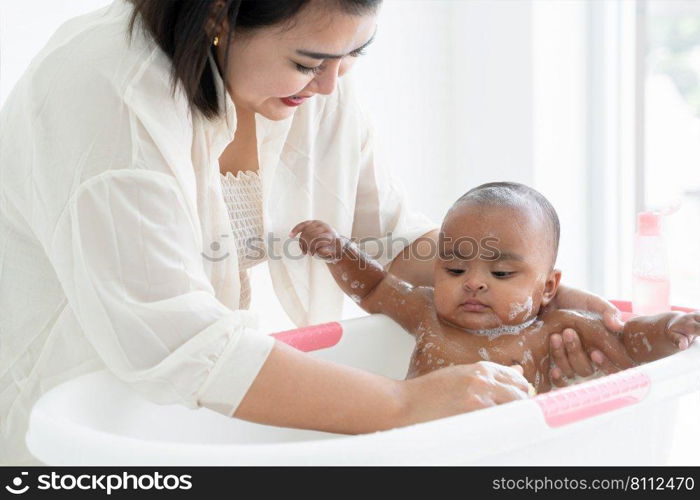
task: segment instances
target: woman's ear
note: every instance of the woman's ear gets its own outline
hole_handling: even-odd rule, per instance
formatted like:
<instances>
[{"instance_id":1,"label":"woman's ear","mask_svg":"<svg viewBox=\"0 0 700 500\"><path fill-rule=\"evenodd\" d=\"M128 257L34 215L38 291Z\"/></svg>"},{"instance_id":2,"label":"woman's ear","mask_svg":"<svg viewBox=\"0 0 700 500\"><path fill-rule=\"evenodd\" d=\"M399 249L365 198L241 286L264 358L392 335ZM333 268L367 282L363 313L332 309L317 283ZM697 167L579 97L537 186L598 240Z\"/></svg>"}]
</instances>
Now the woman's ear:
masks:
<instances>
[{"instance_id":1,"label":"woman's ear","mask_svg":"<svg viewBox=\"0 0 700 500\"><path fill-rule=\"evenodd\" d=\"M211 5L209 18L206 23L205 28L208 38L212 39L218 35L221 39L225 39L225 32L227 33L229 25L228 20L223 11L226 5L225 0L218 0ZM221 19L218 24L217 21L218 19Z\"/></svg>"},{"instance_id":2,"label":"woman's ear","mask_svg":"<svg viewBox=\"0 0 700 500\"><path fill-rule=\"evenodd\" d=\"M553 269L549 274L547 278L542 296L542 300L541 305L543 307L549 304L556 294L560 282L561 276L561 271L557 269Z\"/></svg>"}]
</instances>

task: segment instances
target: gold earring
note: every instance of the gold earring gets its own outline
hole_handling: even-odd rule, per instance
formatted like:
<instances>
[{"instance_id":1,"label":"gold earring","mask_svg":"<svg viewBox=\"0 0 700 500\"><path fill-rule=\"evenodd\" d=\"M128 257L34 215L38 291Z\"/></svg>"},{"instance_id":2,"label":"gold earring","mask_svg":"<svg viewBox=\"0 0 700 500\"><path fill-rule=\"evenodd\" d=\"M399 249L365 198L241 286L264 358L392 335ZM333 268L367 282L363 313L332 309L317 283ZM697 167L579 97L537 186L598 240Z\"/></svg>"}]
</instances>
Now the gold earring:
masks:
<instances>
[{"instance_id":1,"label":"gold earring","mask_svg":"<svg viewBox=\"0 0 700 500\"><path fill-rule=\"evenodd\" d=\"M219 35L215 35L214 39L213 40L213 44L214 46L218 46L219 44Z\"/></svg>"}]
</instances>

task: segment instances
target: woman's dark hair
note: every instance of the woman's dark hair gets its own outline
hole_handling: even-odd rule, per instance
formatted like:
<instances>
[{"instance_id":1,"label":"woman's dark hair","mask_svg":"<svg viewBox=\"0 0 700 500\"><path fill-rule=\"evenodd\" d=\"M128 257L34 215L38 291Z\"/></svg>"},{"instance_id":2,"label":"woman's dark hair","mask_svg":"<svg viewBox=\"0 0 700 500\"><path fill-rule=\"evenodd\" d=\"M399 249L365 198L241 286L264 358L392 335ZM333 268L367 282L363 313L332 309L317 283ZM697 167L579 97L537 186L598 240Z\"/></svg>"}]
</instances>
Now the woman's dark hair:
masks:
<instances>
[{"instance_id":1,"label":"woman's dark hair","mask_svg":"<svg viewBox=\"0 0 700 500\"><path fill-rule=\"evenodd\" d=\"M218 27L224 19L228 19L230 28L227 40L221 40L225 45L223 76L225 82L231 38L235 30L250 30L277 25L290 21L313 0L129 0L135 7L129 26L130 37L138 15L142 19L144 28L171 60L173 93L178 82L183 86L191 107L199 110L208 118L219 116L224 112L220 109L212 72L207 62L212 45L212 37L205 28L214 12L213 8L217 1L223 4L218 17L214 22ZM382 0L317 0L329 3L334 2L337 7L347 13L358 15L373 11Z\"/></svg>"}]
</instances>

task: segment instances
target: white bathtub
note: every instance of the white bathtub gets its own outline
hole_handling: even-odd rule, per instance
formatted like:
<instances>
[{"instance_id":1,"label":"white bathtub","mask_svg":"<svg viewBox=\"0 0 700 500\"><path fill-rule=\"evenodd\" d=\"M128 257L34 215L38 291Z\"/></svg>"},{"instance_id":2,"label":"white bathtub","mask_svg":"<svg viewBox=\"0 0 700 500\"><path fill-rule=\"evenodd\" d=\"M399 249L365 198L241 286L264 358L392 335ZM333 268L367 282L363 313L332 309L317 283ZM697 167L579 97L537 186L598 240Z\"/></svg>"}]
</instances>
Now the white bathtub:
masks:
<instances>
[{"instance_id":1,"label":"white bathtub","mask_svg":"<svg viewBox=\"0 0 700 500\"><path fill-rule=\"evenodd\" d=\"M696 342L689 350L647 365L533 398L422 424L360 436L349 436L264 426L222 416L207 409L190 410L184 407L152 404L107 372L91 373L53 388L38 401L32 411L26 441L31 453L47 465L189 465L416 464L599 465L650 465L667 463L674 436L673 423L679 397L700 399L700 342ZM278 337L317 356L396 378L404 378L414 340L386 316L376 315L282 334ZM700 451L700 440L693 445Z\"/></svg>"}]
</instances>

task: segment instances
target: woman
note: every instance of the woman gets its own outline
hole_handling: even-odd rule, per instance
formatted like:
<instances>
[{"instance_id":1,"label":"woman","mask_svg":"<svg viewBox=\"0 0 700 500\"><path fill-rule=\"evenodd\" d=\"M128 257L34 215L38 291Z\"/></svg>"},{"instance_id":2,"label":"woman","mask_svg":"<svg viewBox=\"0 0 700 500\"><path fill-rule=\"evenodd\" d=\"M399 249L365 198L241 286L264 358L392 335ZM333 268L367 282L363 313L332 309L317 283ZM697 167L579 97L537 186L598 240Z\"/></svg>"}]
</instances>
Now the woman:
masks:
<instances>
[{"instance_id":1,"label":"woman","mask_svg":"<svg viewBox=\"0 0 700 500\"><path fill-rule=\"evenodd\" d=\"M421 237L436 238L436 224L408 210L401 192L373 158L372 136L347 79L340 80L373 37L379 0L212 1L208 0L116 0L111 6L64 23L31 65L0 112L0 261L2 348L0 359L0 463L35 464L23 442L31 405L50 387L88 371L107 368L153 401L212 409L223 414L264 423L346 433L369 432L433 419L526 397L526 382L518 370L486 363L447 368L413 380L397 381L311 358L259 332L249 304L247 268L267 257L277 296L297 326L334 320L340 317L342 294L321 262L293 255L286 234L299 221L319 217L357 238L374 238L379 260L416 285L427 281L432 263L401 255L392 260L387 244L390 237L411 242L404 252L416 249ZM563 373L590 370L590 362L575 339L566 353L559 342L553 352ZM611 304L583 292L565 288L559 302L605 312L613 325ZM246 244L264 235L263 252Z\"/></svg>"}]
</instances>

